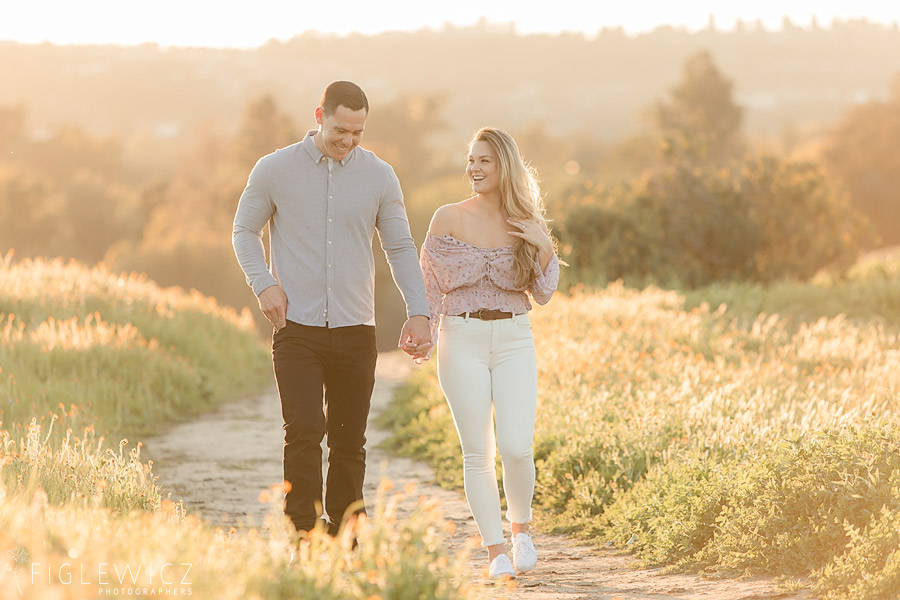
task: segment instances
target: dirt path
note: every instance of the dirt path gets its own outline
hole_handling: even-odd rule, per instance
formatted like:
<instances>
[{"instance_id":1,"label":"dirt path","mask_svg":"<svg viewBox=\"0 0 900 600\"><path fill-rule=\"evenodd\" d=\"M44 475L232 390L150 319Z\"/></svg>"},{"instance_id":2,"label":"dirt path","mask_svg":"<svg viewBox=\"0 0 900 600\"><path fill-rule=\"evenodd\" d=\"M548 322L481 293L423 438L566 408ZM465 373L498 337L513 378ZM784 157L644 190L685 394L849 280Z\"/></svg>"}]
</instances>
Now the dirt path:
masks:
<instances>
[{"instance_id":1,"label":"dirt path","mask_svg":"<svg viewBox=\"0 0 900 600\"><path fill-rule=\"evenodd\" d=\"M151 458L161 486L176 499L182 499L189 513L199 513L207 522L227 528L261 524L268 507L257 500L259 491L282 480L281 459L283 434L279 400L273 389L258 396L231 403L202 418L176 426L165 435L145 441L144 458ZM787 593L766 579L725 580L705 579L694 575L664 574L658 569L637 569L632 559L582 545L566 537L535 532L534 539L540 554L538 569L519 578L516 587L502 593L512 599L555 600L702 600L731 600L812 599L808 592ZM378 446L389 435L370 420L368 432L368 469L365 486L365 496L371 500L382 477L389 479L401 491L408 483L415 483L419 494L439 499L445 516L458 526L448 542L453 550L464 548L467 539L478 535L462 493L443 489L433 483L433 471L425 464L389 455ZM390 353L379 356L376 386L372 401L372 418L388 405L395 385L402 380L413 366L405 355ZM488 560L485 550L476 549L470 561L474 577L482 577ZM413 510L412 501L400 509Z\"/></svg>"}]
</instances>

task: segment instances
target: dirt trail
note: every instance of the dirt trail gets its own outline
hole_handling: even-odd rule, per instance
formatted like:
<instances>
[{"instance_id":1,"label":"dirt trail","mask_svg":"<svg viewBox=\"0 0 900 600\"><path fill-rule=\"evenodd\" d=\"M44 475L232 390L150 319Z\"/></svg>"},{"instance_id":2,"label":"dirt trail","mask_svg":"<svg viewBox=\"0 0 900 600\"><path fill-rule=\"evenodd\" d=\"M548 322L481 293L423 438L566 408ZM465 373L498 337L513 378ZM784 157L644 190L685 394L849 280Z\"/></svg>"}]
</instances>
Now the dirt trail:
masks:
<instances>
[{"instance_id":1,"label":"dirt trail","mask_svg":"<svg viewBox=\"0 0 900 600\"><path fill-rule=\"evenodd\" d=\"M189 513L199 514L206 521L225 528L261 524L269 506L258 502L259 491L282 480L281 459L283 435L279 401L274 389L256 396L230 403L201 418L175 426L165 435L145 440L144 457L154 460L154 469L164 490L183 502ZM809 592L784 592L768 579L721 580L705 579L694 575L664 574L659 569L638 569L631 558L585 546L567 537L536 532L533 537L541 557L537 569L518 578L516 587L501 594L512 599L555 600L702 600L732 600L811 599ZM389 433L377 428L371 418L367 434L368 470L365 485L365 496L371 500L382 477L389 479L399 491L409 483L415 483L419 494L439 499L445 518L458 525L448 542L453 550L462 549L467 539L478 535L462 492L444 490L435 484L433 472L426 464L386 454L379 446ZM379 355L376 385L372 400L372 418L388 405L394 388L414 366L402 352ZM475 549L470 560L474 578L483 578L488 556L483 549ZM400 510L411 511L415 505L409 501Z\"/></svg>"}]
</instances>

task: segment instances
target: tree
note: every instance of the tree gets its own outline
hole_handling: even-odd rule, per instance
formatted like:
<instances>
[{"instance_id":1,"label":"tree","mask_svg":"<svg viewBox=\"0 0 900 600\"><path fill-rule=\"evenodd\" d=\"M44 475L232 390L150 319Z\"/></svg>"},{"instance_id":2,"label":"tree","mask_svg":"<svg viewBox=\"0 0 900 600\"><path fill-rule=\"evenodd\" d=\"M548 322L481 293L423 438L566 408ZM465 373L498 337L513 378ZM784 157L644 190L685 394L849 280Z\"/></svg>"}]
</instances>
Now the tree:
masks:
<instances>
[{"instance_id":1,"label":"tree","mask_svg":"<svg viewBox=\"0 0 900 600\"><path fill-rule=\"evenodd\" d=\"M85 170L94 173L108 181L123 181L126 177L121 143L116 138L99 139L91 135L81 128L73 125L64 125L57 130L52 137L46 140L32 142L29 147L27 159L34 167L43 171L46 176L58 184L63 184L73 178L78 173Z\"/></svg>"},{"instance_id":2,"label":"tree","mask_svg":"<svg viewBox=\"0 0 900 600\"><path fill-rule=\"evenodd\" d=\"M83 170L73 175L59 190L60 205L55 213L55 249L61 255L77 259L90 265L102 260L109 247L117 241L135 239L140 233L141 225L138 208L138 194L130 187L110 182L94 172Z\"/></svg>"},{"instance_id":3,"label":"tree","mask_svg":"<svg viewBox=\"0 0 900 600\"><path fill-rule=\"evenodd\" d=\"M248 104L244 109L241 123L236 142L236 158L240 166L244 166L248 169L254 165L258 159L278 149L299 141L297 128L293 121L287 114L283 113L271 95L264 95Z\"/></svg>"},{"instance_id":4,"label":"tree","mask_svg":"<svg viewBox=\"0 0 900 600\"><path fill-rule=\"evenodd\" d=\"M10 249L14 249L18 256L52 255L52 251L48 247L56 238L51 193L44 180L38 174L28 170L5 168L0 168L0 254L4 254Z\"/></svg>"},{"instance_id":5,"label":"tree","mask_svg":"<svg viewBox=\"0 0 900 600\"><path fill-rule=\"evenodd\" d=\"M661 133L668 152L675 158L684 158L691 162L710 162L721 164L734 157L740 150L740 129L743 110L733 102L732 83L721 75L708 52L704 51L688 58L684 65L682 79L677 85L670 89L668 102L660 102L653 109L654 120Z\"/></svg>"},{"instance_id":6,"label":"tree","mask_svg":"<svg viewBox=\"0 0 900 600\"><path fill-rule=\"evenodd\" d=\"M406 189L426 181L434 174L434 159L435 153L431 144L432 136L443 128L443 121L441 113L443 102L438 96L416 94L398 98L388 105L372 107L367 123L362 145L374 151L381 158L391 164Z\"/></svg>"},{"instance_id":7,"label":"tree","mask_svg":"<svg viewBox=\"0 0 900 600\"><path fill-rule=\"evenodd\" d=\"M857 107L849 111L831 132L826 143L824 158L826 164L848 190L852 204L872 222L872 233L866 241L867 248L900 243L900 130L900 75L894 81L891 100L884 102L871 102Z\"/></svg>"},{"instance_id":8,"label":"tree","mask_svg":"<svg viewBox=\"0 0 900 600\"><path fill-rule=\"evenodd\" d=\"M24 121L24 109L20 106L10 108L0 107L0 160L6 159L9 154L14 153L23 137Z\"/></svg>"}]
</instances>

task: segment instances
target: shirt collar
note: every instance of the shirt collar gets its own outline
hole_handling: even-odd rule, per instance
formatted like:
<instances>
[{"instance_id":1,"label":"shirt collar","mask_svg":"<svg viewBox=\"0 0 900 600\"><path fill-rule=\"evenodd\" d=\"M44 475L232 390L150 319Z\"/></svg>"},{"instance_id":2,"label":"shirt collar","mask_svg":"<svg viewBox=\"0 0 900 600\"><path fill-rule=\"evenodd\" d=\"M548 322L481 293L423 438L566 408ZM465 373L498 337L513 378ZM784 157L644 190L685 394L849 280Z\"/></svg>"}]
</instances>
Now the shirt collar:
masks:
<instances>
[{"instance_id":1,"label":"shirt collar","mask_svg":"<svg viewBox=\"0 0 900 600\"><path fill-rule=\"evenodd\" d=\"M315 143L314 137L318 130L314 129L308 131L302 142L302 145L308 154L317 165L321 163L326 157L319 149ZM356 152L357 148L355 148L342 160L338 162L342 165L340 166L345 166L352 158Z\"/></svg>"}]
</instances>

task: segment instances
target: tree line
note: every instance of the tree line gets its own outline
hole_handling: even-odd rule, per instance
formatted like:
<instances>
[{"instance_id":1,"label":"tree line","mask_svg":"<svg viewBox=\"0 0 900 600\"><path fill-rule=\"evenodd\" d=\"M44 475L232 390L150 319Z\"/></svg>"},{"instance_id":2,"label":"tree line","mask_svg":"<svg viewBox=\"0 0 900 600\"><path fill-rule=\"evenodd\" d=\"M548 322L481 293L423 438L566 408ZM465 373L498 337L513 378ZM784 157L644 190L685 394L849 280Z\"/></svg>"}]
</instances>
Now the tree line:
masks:
<instances>
[{"instance_id":1,"label":"tree line","mask_svg":"<svg viewBox=\"0 0 900 600\"><path fill-rule=\"evenodd\" d=\"M538 122L510 129L542 177L555 232L561 240L567 283L602 283L620 278L637 286L650 282L691 287L727 279L762 281L808 277L825 267L840 275L862 250L900 243L900 167L895 150L900 142L900 78L887 100L863 103L846 112L832 127L812 158L764 150L743 131L746 109L736 101L733 82L708 51L689 56L665 98L644 107L648 125L641 133L606 144L589 135L560 132ZM130 154L126 139L92 134L74 124L60 128L48 137L34 136L26 126L27 112L19 106L0 107L0 253L13 248L17 256L66 256L90 263L102 261L115 271L142 271L162 284L198 289L236 307L256 305L234 258L230 242L231 221L249 170L260 156L298 140L309 124L297 119L270 94L262 94L242 107L234 133L200 132L169 169ZM414 236L420 244L435 207L462 199L469 191L463 175L465 145L436 143L451 129L446 98L440 95L409 94L373 108L363 143L394 165L404 188ZM403 317L384 262L379 260L378 317L390 333ZM393 343L386 334L382 346Z\"/></svg>"}]
</instances>

